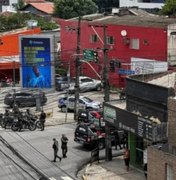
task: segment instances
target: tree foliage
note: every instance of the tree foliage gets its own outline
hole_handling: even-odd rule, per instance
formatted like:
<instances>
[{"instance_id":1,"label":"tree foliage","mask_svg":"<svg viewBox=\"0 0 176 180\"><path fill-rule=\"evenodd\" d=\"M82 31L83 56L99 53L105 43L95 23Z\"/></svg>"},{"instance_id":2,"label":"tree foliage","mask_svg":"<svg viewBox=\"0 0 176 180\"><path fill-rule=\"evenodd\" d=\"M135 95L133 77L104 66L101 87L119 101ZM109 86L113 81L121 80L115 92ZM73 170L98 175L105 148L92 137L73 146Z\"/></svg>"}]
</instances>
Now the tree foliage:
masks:
<instances>
[{"instance_id":1,"label":"tree foliage","mask_svg":"<svg viewBox=\"0 0 176 180\"><path fill-rule=\"evenodd\" d=\"M106 9L114 7L119 7L119 0L94 0L98 6L99 10L99 12L103 12L107 10Z\"/></svg>"},{"instance_id":2,"label":"tree foliage","mask_svg":"<svg viewBox=\"0 0 176 180\"><path fill-rule=\"evenodd\" d=\"M168 16L172 15L176 15L176 0L166 0L165 4L162 8L160 12L162 13L160 14L166 15L170 15Z\"/></svg>"},{"instance_id":3,"label":"tree foliage","mask_svg":"<svg viewBox=\"0 0 176 180\"><path fill-rule=\"evenodd\" d=\"M71 18L85 15L95 13L97 11L97 7L95 3L91 0L54 0L54 15L64 19L67 19Z\"/></svg>"},{"instance_id":4,"label":"tree foliage","mask_svg":"<svg viewBox=\"0 0 176 180\"><path fill-rule=\"evenodd\" d=\"M10 31L11 30L26 27L27 25L27 21L33 19L38 21L38 26L43 30L50 30L58 28L58 25L56 23L45 21L47 20L43 17L37 17L31 14L21 13L15 13L9 16L0 16L0 32Z\"/></svg>"},{"instance_id":5,"label":"tree foliage","mask_svg":"<svg viewBox=\"0 0 176 180\"><path fill-rule=\"evenodd\" d=\"M26 4L25 4L24 0L18 0L18 3L15 3L12 5L15 9L17 11L21 10L24 6L25 7Z\"/></svg>"}]
</instances>

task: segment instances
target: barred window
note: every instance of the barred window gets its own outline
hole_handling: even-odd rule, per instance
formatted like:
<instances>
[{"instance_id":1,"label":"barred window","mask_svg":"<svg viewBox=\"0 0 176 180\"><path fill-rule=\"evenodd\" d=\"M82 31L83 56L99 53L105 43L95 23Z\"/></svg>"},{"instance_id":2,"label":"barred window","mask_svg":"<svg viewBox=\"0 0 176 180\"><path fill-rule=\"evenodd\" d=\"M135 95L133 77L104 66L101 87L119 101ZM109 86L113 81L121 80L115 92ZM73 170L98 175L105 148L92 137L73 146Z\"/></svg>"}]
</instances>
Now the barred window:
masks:
<instances>
[{"instance_id":1,"label":"barred window","mask_svg":"<svg viewBox=\"0 0 176 180\"><path fill-rule=\"evenodd\" d=\"M112 44L110 45L114 44L114 37L112 36L108 36L107 39L107 44Z\"/></svg>"},{"instance_id":2,"label":"barred window","mask_svg":"<svg viewBox=\"0 0 176 180\"><path fill-rule=\"evenodd\" d=\"M94 35L91 35L91 42L94 43L98 41L98 36L96 34L92 34Z\"/></svg>"},{"instance_id":3,"label":"barred window","mask_svg":"<svg viewBox=\"0 0 176 180\"><path fill-rule=\"evenodd\" d=\"M133 49L139 49L139 39L131 39L130 42L130 48Z\"/></svg>"}]
</instances>

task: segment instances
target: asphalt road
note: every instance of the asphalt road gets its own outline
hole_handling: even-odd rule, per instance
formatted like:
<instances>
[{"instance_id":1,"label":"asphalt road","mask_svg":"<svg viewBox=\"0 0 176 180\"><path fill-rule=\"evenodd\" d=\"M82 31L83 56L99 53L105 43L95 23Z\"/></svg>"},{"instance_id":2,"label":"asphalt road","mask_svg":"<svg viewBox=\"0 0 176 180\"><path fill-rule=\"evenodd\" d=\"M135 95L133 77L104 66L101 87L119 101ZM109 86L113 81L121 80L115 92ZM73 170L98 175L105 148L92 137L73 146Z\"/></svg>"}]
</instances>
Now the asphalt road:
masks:
<instances>
[{"instance_id":1,"label":"asphalt road","mask_svg":"<svg viewBox=\"0 0 176 180\"><path fill-rule=\"evenodd\" d=\"M13 132L9 129L6 130L2 129L0 131L0 136L8 142L13 149L21 155L21 158L15 157L14 158L15 163L22 166L35 180L38 176L42 174L46 177L56 179L54 180L61 179L66 180L77 179L77 171L84 167L82 166L88 162L89 162L91 153L91 149L87 149L78 144L74 142L74 130L77 124L73 123L72 124L68 124L53 126L46 127L45 131L41 131L37 130L32 132L27 130L22 132ZM53 151L52 147L53 139L54 138L58 139L60 145L60 139L62 134L66 134L69 139L68 147L68 151L67 158L63 158L61 162L57 161L56 163L52 162L53 158ZM1 164L0 175L0 180L10 179L32 179L27 177L25 178L24 177L25 172L22 169L18 171L16 170L17 166L13 166L8 163L8 166L5 160L2 160ZM10 154L10 149L6 148L6 153L11 156L12 152ZM60 148L58 155L61 155L61 150ZM38 175L35 171L35 167L38 171ZM26 161L22 162L23 157ZM1 149L4 148L1 144ZM30 166L27 165L27 161L30 165ZM0 155L2 157L1 152ZM2 158L5 159L5 157Z\"/></svg>"},{"instance_id":2,"label":"asphalt road","mask_svg":"<svg viewBox=\"0 0 176 180\"><path fill-rule=\"evenodd\" d=\"M32 131L26 130L22 132L12 132L11 129L4 129L0 128L0 134L1 140L3 139L7 142L5 143L2 140L0 146L1 148L0 154L1 160L0 179L3 180L10 179L14 180L27 179L27 180L34 179L38 179L42 176L49 178L47 179L55 180L59 179L63 180L67 180L78 179L77 173L90 159L91 153L91 149L85 149L80 145L74 142L74 132L76 125L73 119L73 113L62 113L57 106L57 102L60 97L65 95L61 92L53 92L49 91L45 94L47 94L48 101L44 107L43 106L44 110L52 112L52 121L48 121L47 128L43 131L38 130ZM59 161L55 163L52 162L53 158L52 139L54 138L58 139L59 143L62 134L67 134L69 139L68 148L68 158L64 158L60 163ZM100 92L92 92L82 93L86 96L90 98L98 101L103 102L104 94ZM5 108L9 108L3 103L3 99L7 91L8 90L4 90L0 95L0 112L4 112ZM61 125L55 125L55 123L53 125L54 119L62 121ZM114 94L110 96L112 100L118 97ZM35 112L36 107L32 107L31 111ZM22 108L21 111L25 110L27 108ZM58 154L61 155L61 149ZM102 151L101 153L103 154L106 152Z\"/></svg>"}]
</instances>

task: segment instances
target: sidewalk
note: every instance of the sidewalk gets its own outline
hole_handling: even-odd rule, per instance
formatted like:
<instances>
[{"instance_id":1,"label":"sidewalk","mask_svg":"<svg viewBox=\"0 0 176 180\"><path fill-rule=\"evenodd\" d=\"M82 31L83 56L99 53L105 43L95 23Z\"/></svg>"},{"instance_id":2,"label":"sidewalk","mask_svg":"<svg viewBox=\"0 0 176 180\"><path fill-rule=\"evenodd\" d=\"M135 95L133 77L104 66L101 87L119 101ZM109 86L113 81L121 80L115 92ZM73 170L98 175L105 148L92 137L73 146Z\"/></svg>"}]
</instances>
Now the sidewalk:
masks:
<instances>
[{"instance_id":1,"label":"sidewalk","mask_svg":"<svg viewBox=\"0 0 176 180\"><path fill-rule=\"evenodd\" d=\"M113 158L112 161L107 161L103 160L98 163L99 162L95 162L91 165L89 164L85 167L84 172L83 179L86 180L125 180L146 180L146 179L143 172L131 166L130 165L130 169L127 173L124 163L123 158L123 156L118 156L120 157Z\"/></svg>"}]
</instances>

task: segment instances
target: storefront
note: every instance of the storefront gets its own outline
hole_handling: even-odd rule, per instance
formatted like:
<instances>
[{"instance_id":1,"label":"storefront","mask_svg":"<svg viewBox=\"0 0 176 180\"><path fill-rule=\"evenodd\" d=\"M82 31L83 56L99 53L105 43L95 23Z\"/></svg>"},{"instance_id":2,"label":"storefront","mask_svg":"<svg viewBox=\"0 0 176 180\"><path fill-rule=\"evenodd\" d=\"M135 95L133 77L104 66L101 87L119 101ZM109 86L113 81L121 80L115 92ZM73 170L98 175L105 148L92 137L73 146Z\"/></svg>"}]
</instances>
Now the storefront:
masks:
<instances>
[{"instance_id":1,"label":"storefront","mask_svg":"<svg viewBox=\"0 0 176 180\"><path fill-rule=\"evenodd\" d=\"M122 129L128 132L128 147L130 150L130 163L137 167L142 168L144 163L144 152L149 145L168 141L167 140L167 100L168 96L172 95L170 89L154 85L148 84L146 82L142 82L127 78L126 97L126 101L124 102L116 101L118 102L105 102L103 107L104 117L107 126L112 125L118 129Z\"/></svg>"}]
</instances>

